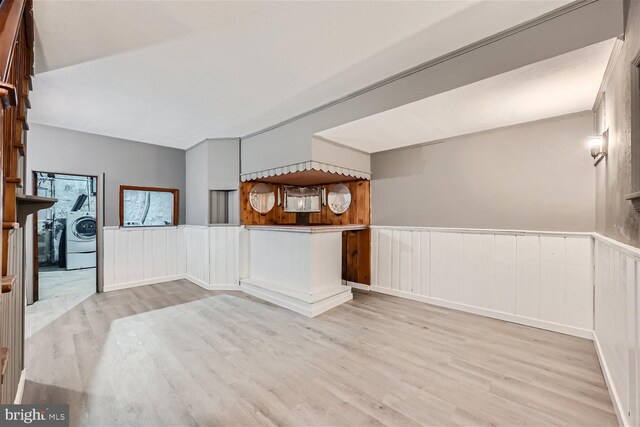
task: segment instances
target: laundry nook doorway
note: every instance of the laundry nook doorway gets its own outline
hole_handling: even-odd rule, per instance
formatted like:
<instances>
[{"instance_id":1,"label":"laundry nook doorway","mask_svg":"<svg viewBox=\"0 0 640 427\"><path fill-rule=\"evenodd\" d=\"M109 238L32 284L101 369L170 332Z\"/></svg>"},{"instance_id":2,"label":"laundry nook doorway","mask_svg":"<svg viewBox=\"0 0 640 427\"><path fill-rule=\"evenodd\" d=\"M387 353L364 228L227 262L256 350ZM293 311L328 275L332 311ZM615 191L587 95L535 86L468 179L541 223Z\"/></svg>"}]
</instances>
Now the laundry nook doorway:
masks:
<instances>
[{"instance_id":1,"label":"laundry nook doorway","mask_svg":"<svg viewBox=\"0 0 640 427\"><path fill-rule=\"evenodd\" d=\"M33 263L34 267L33 288L33 302L61 298L83 299L97 291L98 231L98 176L59 173L41 172L33 172L34 195L54 198L58 201L50 208L39 211L34 219L34 244Z\"/></svg>"}]
</instances>

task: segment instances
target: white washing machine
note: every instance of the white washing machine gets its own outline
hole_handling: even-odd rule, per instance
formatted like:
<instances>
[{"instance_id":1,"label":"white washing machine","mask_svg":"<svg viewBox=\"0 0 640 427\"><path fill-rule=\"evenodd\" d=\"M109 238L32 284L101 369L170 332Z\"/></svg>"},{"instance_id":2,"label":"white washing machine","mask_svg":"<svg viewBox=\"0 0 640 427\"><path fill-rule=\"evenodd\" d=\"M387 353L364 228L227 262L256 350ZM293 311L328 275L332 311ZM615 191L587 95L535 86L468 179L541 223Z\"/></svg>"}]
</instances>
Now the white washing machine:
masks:
<instances>
[{"instance_id":1,"label":"white washing machine","mask_svg":"<svg viewBox=\"0 0 640 427\"><path fill-rule=\"evenodd\" d=\"M69 212L66 221L66 270L96 267L96 219L90 213L79 211Z\"/></svg>"}]
</instances>

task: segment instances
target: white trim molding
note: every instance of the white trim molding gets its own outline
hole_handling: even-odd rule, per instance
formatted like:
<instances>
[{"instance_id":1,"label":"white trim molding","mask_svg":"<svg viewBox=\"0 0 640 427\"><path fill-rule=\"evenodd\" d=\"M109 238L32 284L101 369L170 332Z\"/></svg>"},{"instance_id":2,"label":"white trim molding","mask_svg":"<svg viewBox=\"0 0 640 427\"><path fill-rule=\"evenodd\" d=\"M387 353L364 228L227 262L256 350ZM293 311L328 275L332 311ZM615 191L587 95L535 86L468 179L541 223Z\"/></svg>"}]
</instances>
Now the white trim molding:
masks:
<instances>
[{"instance_id":1,"label":"white trim molding","mask_svg":"<svg viewBox=\"0 0 640 427\"><path fill-rule=\"evenodd\" d=\"M104 288L104 292L107 292L125 289L148 285L155 284L163 283L171 281L184 279L188 279L185 274L178 274L180 275L169 276L158 278L149 279L137 281L114 284L105 284Z\"/></svg>"},{"instance_id":2,"label":"white trim molding","mask_svg":"<svg viewBox=\"0 0 640 427\"><path fill-rule=\"evenodd\" d=\"M370 285L344 280L343 279L343 284L352 288L357 289L364 291L370 291Z\"/></svg>"},{"instance_id":3,"label":"white trim molding","mask_svg":"<svg viewBox=\"0 0 640 427\"><path fill-rule=\"evenodd\" d=\"M589 232L575 232L553 231L519 230L493 229L460 228L442 227L399 226L391 226L371 225L370 229L381 229L405 231L430 231L475 234L511 235L555 236L568 237L581 237L588 238L593 236L593 233Z\"/></svg>"},{"instance_id":4,"label":"white trim molding","mask_svg":"<svg viewBox=\"0 0 640 427\"><path fill-rule=\"evenodd\" d=\"M239 283L233 284L210 284L203 281L192 276L186 274L181 278L191 282L207 290L221 291L228 290L240 290Z\"/></svg>"},{"instance_id":5,"label":"white trim molding","mask_svg":"<svg viewBox=\"0 0 640 427\"><path fill-rule=\"evenodd\" d=\"M241 290L248 294L303 315L307 317L314 317L342 304L353 299L353 296L349 287L345 286L343 290L337 293L332 294L326 298L311 302L305 301L301 298L297 298L275 289L267 284L249 279L242 279L240 285Z\"/></svg>"},{"instance_id":6,"label":"white trim molding","mask_svg":"<svg viewBox=\"0 0 640 427\"><path fill-rule=\"evenodd\" d=\"M371 286L371 291L399 297L425 303L436 306L452 309L518 324L574 336L591 340L593 339L593 331L589 329L580 328L523 316L519 316L509 313L501 312L435 298L428 297L386 288Z\"/></svg>"}]
</instances>

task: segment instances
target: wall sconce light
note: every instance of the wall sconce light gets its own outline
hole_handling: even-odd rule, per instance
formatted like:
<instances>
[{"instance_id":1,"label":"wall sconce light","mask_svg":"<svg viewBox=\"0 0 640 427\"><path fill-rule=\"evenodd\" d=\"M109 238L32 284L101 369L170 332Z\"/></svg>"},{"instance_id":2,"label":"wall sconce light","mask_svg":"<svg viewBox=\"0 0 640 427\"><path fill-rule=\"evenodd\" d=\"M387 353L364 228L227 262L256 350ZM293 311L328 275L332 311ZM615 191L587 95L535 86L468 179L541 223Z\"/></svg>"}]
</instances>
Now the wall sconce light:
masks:
<instances>
[{"instance_id":1,"label":"wall sconce light","mask_svg":"<svg viewBox=\"0 0 640 427\"><path fill-rule=\"evenodd\" d=\"M601 135L591 136L589 140L590 153L594 160L594 166L598 164L607 154L608 144L608 133L609 133L608 129Z\"/></svg>"},{"instance_id":2,"label":"wall sconce light","mask_svg":"<svg viewBox=\"0 0 640 427\"><path fill-rule=\"evenodd\" d=\"M592 136L590 137L589 138L589 146L591 151L591 155L594 159L598 157L599 156L601 152L602 140L601 136Z\"/></svg>"}]
</instances>

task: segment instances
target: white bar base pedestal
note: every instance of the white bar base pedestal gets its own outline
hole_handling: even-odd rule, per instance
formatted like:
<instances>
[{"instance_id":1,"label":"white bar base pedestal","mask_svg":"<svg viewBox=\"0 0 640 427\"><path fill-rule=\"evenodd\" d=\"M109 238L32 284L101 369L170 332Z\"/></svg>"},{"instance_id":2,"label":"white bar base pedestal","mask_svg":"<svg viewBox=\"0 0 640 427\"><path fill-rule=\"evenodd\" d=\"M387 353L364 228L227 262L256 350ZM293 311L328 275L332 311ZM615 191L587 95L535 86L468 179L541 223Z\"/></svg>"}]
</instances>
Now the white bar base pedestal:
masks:
<instances>
[{"instance_id":1,"label":"white bar base pedestal","mask_svg":"<svg viewBox=\"0 0 640 427\"><path fill-rule=\"evenodd\" d=\"M348 301L353 300L351 289L347 287L339 292L321 300L313 302L308 302L275 289L271 286L253 281L249 279L243 279L240 283L241 290L248 294L309 317L314 317Z\"/></svg>"},{"instance_id":2,"label":"white bar base pedestal","mask_svg":"<svg viewBox=\"0 0 640 427\"><path fill-rule=\"evenodd\" d=\"M313 317L353 299L351 288L342 284L342 227L301 227L273 226L269 227L249 226L248 277L240 279L240 288L246 293L309 317Z\"/></svg>"}]
</instances>

